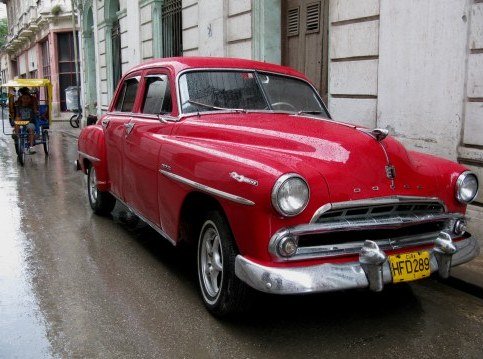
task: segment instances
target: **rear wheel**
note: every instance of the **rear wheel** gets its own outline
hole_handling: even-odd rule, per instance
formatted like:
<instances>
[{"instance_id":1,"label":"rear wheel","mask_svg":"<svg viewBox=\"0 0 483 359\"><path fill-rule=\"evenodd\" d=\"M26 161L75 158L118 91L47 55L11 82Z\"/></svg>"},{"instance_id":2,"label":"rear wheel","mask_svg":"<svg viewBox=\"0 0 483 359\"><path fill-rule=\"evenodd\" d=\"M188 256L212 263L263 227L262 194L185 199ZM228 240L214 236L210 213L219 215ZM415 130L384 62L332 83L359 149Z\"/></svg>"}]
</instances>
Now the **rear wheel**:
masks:
<instances>
[{"instance_id":1,"label":"rear wheel","mask_svg":"<svg viewBox=\"0 0 483 359\"><path fill-rule=\"evenodd\" d=\"M246 309L251 291L249 287L239 280L235 273L235 259L238 253L235 244L233 236L225 218L217 211L212 211L207 214L204 220L199 233L197 256L197 269L200 289L203 301L208 310L215 316L222 317L242 312Z\"/></svg>"},{"instance_id":2,"label":"rear wheel","mask_svg":"<svg viewBox=\"0 0 483 359\"><path fill-rule=\"evenodd\" d=\"M49 135L48 130L44 130L46 129L42 130L42 140L44 152L46 156L49 154Z\"/></svg>"},{"instance_id":3,"label":"rear wheel","mask_svg":"<svg viewBox=\"0 0 483 359\"><path fill-rule=\"evenodd\" d=\"M109 192L101 191L97 188L97 178L95 169L93 166L89 166L88 170L87 191L89 202L92 209L97 215L105 216L110 214L114 208L116 200Z\"/></svg>"}]
</instances>

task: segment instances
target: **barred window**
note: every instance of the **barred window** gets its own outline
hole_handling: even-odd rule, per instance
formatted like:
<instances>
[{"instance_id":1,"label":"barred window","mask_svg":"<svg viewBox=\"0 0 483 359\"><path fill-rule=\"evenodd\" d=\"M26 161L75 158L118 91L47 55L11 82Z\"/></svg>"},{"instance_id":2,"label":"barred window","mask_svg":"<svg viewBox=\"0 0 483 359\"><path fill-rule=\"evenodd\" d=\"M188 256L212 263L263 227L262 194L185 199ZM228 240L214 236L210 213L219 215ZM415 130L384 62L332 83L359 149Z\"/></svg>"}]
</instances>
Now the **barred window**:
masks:
<instances>
[{"instance_id":1,"label":"barred window","mask_svg":"<svg viewBox=\"0 0 483 359\"><path fill-rule=\"evenodd\" d=\"M163 57L182 56L182 0L165 0L162 7L162 37Z\"/></svg>"}]
</instances>

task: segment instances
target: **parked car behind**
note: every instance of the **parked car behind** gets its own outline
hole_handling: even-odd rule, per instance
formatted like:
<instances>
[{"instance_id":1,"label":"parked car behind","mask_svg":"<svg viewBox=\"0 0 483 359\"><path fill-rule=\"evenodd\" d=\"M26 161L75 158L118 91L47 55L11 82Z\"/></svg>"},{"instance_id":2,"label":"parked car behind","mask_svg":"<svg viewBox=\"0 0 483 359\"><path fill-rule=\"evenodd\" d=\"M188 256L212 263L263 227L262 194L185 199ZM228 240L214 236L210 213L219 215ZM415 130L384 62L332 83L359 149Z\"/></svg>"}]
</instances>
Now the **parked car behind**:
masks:
<instances>
[{"instance_id":1,"label":"parked car behind","mask_svg":"<svg viewBox=\"0 0 483 359\"><path fill-rule=\"evenodd\" d=\"M477 195L478 178L462 165L429 155L407 150L384 129L371 129L332 120L320 97L304 75L286 67L246 60L221 58L173 58L148 61L130 70L123 77L106 114L95 125L83 128L78 141L78 167L88 176L87 195L93 211L101 215L109 214L118 200L174 245L187 241L197 245L197 267L201 297L208 310L219 317L242 309L252 290L280 294L297 294L365 288L380 292L386 284L423 279L436 272L443 277L448 277L451 267L469 261L480 253L477 241L466 229L465 208Z\"/></svg>"}]
</instances>

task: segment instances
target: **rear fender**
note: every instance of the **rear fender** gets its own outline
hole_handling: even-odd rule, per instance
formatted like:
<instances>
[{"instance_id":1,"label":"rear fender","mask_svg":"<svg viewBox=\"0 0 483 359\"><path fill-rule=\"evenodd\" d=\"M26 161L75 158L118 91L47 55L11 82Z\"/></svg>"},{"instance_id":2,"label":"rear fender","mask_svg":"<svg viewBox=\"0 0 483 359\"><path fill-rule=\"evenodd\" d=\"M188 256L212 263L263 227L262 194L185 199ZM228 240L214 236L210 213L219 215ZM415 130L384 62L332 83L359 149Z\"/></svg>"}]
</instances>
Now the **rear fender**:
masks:
<instances>
[{"instance_id":1,"label":"rear fender","mask_svg":"<svg viewBox=\"0 0 483 359\"><path fill-rule=\"evenodd\" d=\"M110 188L110 180L107 168L107 163L105 141L103 128L99 125L93 125L84 128L81 132L78 141L78 158L81 169L86 175L87 173L88 166L94 166L96 172L98 188L101 191L108 191Z\"/></svg>"}]
</instances>

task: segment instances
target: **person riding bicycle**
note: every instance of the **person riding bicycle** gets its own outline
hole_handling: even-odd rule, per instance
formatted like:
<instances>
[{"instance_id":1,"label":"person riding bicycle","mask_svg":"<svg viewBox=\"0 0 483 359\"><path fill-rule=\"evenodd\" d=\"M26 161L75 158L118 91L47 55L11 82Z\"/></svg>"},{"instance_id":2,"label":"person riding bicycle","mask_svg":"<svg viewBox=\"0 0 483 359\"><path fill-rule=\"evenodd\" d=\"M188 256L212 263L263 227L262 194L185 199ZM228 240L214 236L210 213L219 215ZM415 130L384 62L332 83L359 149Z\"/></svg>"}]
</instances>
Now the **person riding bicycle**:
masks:
<instances>
[{"instance_id":1,"label":"person riding bicycle","mask_svg":"<svg viewBox=\"0 0 483 359\"><path fill-rule=\"evenodd\" d=\"M29 93L27 88L25 92L26 87L19 90L20 95L17 101L15 108L15 121L29 121L26 127L28 133L29 145L30 147L26 150L28 154L32 154L36 152L33 148L35 144L36 115L35 108L35 101ZM15 125L14 131L17 135L19 132L19 126Z\"/></svg>"}]
</instances>

